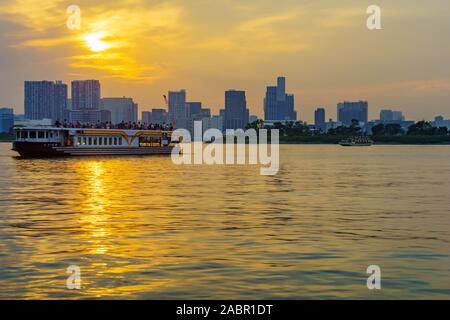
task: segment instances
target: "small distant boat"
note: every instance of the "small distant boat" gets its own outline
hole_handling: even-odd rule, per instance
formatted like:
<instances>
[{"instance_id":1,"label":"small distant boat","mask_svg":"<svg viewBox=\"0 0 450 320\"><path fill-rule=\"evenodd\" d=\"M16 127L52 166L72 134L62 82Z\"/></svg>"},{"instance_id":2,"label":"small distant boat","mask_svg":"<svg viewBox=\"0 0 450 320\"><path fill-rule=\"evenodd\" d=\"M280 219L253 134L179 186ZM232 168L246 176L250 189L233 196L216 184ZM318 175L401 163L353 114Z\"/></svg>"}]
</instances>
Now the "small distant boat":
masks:
<instances>
[{"instance_id":1,"label":"small distant boat","mask_svg":"<svg viewBox=\"0 0 450 320\"><path fill-rule=\"evenodd\" d=\"M342 146L371 146L373 145L373 141L369 138L365 136L359 136L357 137L353 137L346 139L340 141L339 144Z\"/></svg>"}]
</instances>

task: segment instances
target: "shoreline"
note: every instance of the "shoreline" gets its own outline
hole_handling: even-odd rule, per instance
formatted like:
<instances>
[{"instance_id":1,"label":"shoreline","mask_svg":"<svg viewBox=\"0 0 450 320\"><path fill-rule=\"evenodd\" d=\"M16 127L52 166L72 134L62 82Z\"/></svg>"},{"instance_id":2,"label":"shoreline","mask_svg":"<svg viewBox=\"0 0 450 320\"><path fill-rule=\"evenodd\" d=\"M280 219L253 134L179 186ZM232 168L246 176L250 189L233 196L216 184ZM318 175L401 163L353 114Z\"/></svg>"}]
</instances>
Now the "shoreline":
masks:
<instances>
[{"instance_id":1,"label":"shoreline","mask_svg":"<svg viewBox=\"0 0 450 320\"><path fill-rule=\"evenodd\" d=\"M450 145L450 141L438 142L412 142L408 143L404 142L379 142L375 141L373 145L390 145L394 146L399 145L440 145L444 146L446 145ZM296 141L280 141L279 144L282 145L339 145L339 143L329 142L318 142ZM8 143L12 143L15 141L1 140L0 139L0 143L6 144Z\"/></svg>"},{"instance_id":2,"label":"shoreline","mask_svg":"<svg viewBox=\"0 0 450 320\"><path fill-rule=\"evenodd\" d=\"M374 142L373 144L374 146L381 145L390 145L394 146L399 145L397 146L404 145L450 145L450 142L429 143L422 143L418 142L414 143L391 142ZM318 142L284 142L280 141L279 145L339 145L339 143L335 143L323 142L322 143Z\"/></svg>"}]
</instances>

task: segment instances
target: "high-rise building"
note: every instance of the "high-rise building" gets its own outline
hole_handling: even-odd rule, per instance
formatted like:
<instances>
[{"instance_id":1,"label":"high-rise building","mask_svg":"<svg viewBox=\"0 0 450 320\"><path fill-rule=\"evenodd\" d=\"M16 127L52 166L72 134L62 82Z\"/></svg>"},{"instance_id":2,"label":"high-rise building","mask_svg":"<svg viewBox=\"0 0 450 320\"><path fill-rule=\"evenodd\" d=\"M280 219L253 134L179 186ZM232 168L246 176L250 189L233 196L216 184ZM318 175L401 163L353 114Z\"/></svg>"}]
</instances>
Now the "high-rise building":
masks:
<instances>
[{"instance_id":1,"label":"high-rise building","mask_svg":"<svg viewBox=\"0 0 450 320\"><path fill-rule=\"evenodd\" d=\"M100 109L100 98L101 94L100 83L98 80L78 80L76 81L72 81L72 93L71 91L72 110L69 117L71 122L90 123L101 122L107 119L107 112L102 112Z\"/></svg>"},{"instance_id":2,"label":"high-rise building","mask_svg":"<svg viewBox=\"0 0 450 320\"><path fill-rule=\"evenodd\" d=\"M186 117L190 118L191 117L195 115L200 114L202 109L202 103L200 102L186 102Z\"/></svg>"},{"instance_id":3,"label":"high-rise building","mask_svg":"<svg viewBox=\"0 0 450 320\"><path fill-rule=\"evenodd\" d=\"M58 120L66 120L67 116L67 105L68 91L67 84L62 83L62 81L56 81L54 85L54 100L55 102L51 117L49 118L55 121Z\"/></svg>"},{"instance_id":4,"label":"high-rise building","mask_svg":"<svg viewBox=\"0 0 450 320\"><path fill-rule=\"evenodd\" d=\"M141 114L141 122L145 124L149 124L152 123L152 112L150 111L143 111Z\"/></svg>"},{"instance_id":5,"label":"high-rise building","mask_svg":"<svg viewBox=\"0 0 450 320\"><path fill-rule=\"evenodd\" d=\"M294 95L290 94L286 94L286 99L285 104L286 102L285 109L286 107L285 115L286 119L284 120L296 121L297 119L297 113L295 110L295 108Z\"/></svg>"},{"instance_id":6,"label":"high-rise building","mask_svg":"<svg viewBox=\"0 0 450 320\"><path fill-rule=\"evenodd\" d=\"M62 121L65 115L67 108L67 85L59 81L54 82L52 81L25 81L24 86L24 100L25 118L32 120L50 119L54 121L58 120Z\"/></svg>"},{"instance_id":7,"label":"high-rise building","mask_svg":"<svg viewBox=\"0 0 450 320\"><path fill-rule=\"evenodd\" d=\"M380 121L383 122L390 122L395 121L393 122L404 121L405 119L401 111L395 111L387 109L384 109L380 111Z\"/></svg>"},{"instance_id":8,"label":"high-rise building","mask_svg":"<svg viewBox=\"0 0 450 320\"><path fill-rule=\"evenodd\" d=\"M14 113L13 109L9 108L0 108L0 133L10 132L13 129L14 125Z\"/></svg>"},{"instance_id":9,"label":"high-rise building","mask_svg":"<svg viewBox=\"0 0 450 320\"><path fill-rule=\"evenodd\" d=\"M97 80L80 80L78 81L72 81L72 110L100 110L100 99L101 95L100 82Z\"/></svg>"},{"instance_id":10,"label":"high-rise building","mask_svg":"<svg viewBox=\"0 0 450 320\"><path fill-rule=\"evenodd\" d=\"M445 120L443 116L436 116L433 122L432 121L433 126L438 127L447 127L445 128L450 129L450 119Z\"/></svg>"},{"instance_id":11,"label":"high-rise building","mask_svg":"<svg viewBox=\"0 0 450 320\"><path fill-rule=\"evenodd\" d=\"M276 97L277 101L285 101L286 99L286 87L285 82L286 84L285 77L278 77L277 80L277 86Z\"/></svg>"},{"instance_id":12,"label":"high-rise building","mask_svg":"<svg viewBox=\"0 0 450 320\"><path fill-rule=\"evenodd\" d=\"M148 124L160 124L167 123L167 113L165 109L159 108L154 108L156 109L152 109L152 111L146 111L142 112L142 122Z\"/></svg>"},{"instance_id":13,"label":"high-rise building","mask_svg":"<svg viewBox=\"0 0 450 320\"><path fill-rule=\"evenodd\" d=\"M219 115L217 115L210 117L206 117L202 119L202 126L203 132L204 132L209 129L217 129L221 131L223 130L223 117Z\"/></svg>"},{"instance_id":14,"label":"high-rise building","mask_svg":"<svg viewBox=\"0 0 450 320\"><path fill-rule=\"evenodd\" d=\"M183 89L179 91L169 91L168 96L168 104L170 121L172 122L175 127L182 128L186 128L186 121L187 117L186 112L186 91Z\"/></svg>"},{"instance_id":15,"label":"high-rise building","mask_svg":"<svg viewBox=\"0 0 450 320\"><path fill-rule=\"evenodd\" d=\"M326 116L326 112L324 108L317 108L315 111L315 128L324 132L326 131L326 121L325 123Z\"/></svg>"},{"instance_id":16,"label":"high-rise building","mask_svg":"<svg viewBox=\"0 0 450 320\"><path fill-rule=\"evenodd\" d=\"M355 120L359 122L368 123L368 101L358 101L356 102L348 102L338 103L337 108L338 122L341 122L343 125L348 126L352 125L352 122Z\"/></svg>"},{"instance_id":17,"label":"high-rise building","mask_svg":"<svg viewBox=\"0 0 450 320\"><path fill-rule=\"evenodd\" d=\"M201 121L205 118L209 118L211 117L211 113L210 109L206 109L202 108L202 103L200 102L186 102L186 124L185 129L187 129L192 135L194 132L194 125L195 121Z\"/></svg>"},{"instance_id":18,"label":"high-rise building","mask_svg":"<svg viewBox=\"0 0 450 320\"><path fill-rule=\"evenodd\" d=\"M137 122L138 107L136 103L135 104L132 98L121 97L123 98L102 98L100 104L100 110L107 110L111 112L111 121L114 125L122 122L133 123Z\"/></svg>"},{"instance_id":19,"label":"high-rise building","mask_svg":"<svg viewBox=\"0 0 450 320\"><path fill-rule=\"evenodd\" d=\"M247 108L246 100L245 91L229 90L225 92L225 129L245 129L249 121L249 111Z\"/></svg>"},{"instance_id":20,"label":"high-rise building","mask_svg":"<svg viewBox=\"0 0 450 320\"><path fill-rule=\"evenodd\" d=\"M295 110L294 101L294 96L290 94L286 94L285 85L286 82L284 77L277 77L277 86L268 86L266 90L266 95L264 100L264 104L265 120L270 120L268 121L277 120L284 121L289 120L293 121L297 120L297 114Z\"/></svg>"},{"instance_id":21,"label":"high-rise building","mask_svg":"<svg viewBox=\"0 0 450 320\"><path fill-rule=\"evenodd\" d=\"M154 108L156 109L152 109L151 116L152 116L151 120L152 119L151 123L158 124L168 123L167 122L167 113L165 109L159 108Z\"/></svg>"},{"instance_id":22,"label":"high-rise building","mask_svg":"<svg viewBox=\"0 0 450 320\"><path fill-rule=\"evenodd\" d=\"M111 111L107 110L100 110L100 122L106 123L108 122L112 122L111 116L112 117Z\"/></svg>"}]
</instances>

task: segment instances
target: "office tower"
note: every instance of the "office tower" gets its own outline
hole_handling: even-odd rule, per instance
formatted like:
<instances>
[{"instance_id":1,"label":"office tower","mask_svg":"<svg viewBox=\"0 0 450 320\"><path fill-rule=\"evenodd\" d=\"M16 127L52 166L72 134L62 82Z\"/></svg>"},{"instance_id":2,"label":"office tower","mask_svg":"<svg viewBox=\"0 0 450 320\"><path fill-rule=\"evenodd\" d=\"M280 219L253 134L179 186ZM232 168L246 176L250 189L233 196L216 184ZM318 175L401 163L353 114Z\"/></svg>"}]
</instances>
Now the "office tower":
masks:
<instances>
[{"instance_id":1,"label":"office tower","mask_svg":"<svg viewBox=\"0 0 450 320\"><path fill-rule=\"evenodd\" d=\"M175 127L180 128L186 128L186 121L187 117L186 112L186 92L184 89L179 91L169 91L168 96L168 100L169 116L171 121Z\"/></svg>"},{"instance_id":2,"label":"office tower","mask_svg":"<svg viewBox=\"0 0 450 320\"><path fill-rule=\"evenodd\" d=\"M0 133L11 132L14 126L14 113L13 109L9 108L0 108Z\"/></svg>"},{"instance_id":3,"label":"office tower","mask_svg":"<svg viewBox=\"0 0 450 320\"><path fill-rule=\"evenodd\" d=\"M284 101L286 100L285 81L285 77L278 77L277 80L277 86L276 97L277 101Z\"/></svg>"},{"instance_id":4,"label":"office tower","mask_svg":"<svg viewBox=\"0 0 450 320\"><path fill-rule=\"evenodd\" d=\"M352 125L352 121L355 120L359 122L368 123L368 101L358 101L356 102L348 102L338 103L337 108L338 121L342 123L343 125L348 126Z\"/></svg>"},{"instance_id":5,"label":"office tower","mask_svg":"<svg viewBox=\"0 0 450 320\"><path fill-rule=\"evenodd\" d=\"M200 102L186 102L186 116L189 118L193 116L201 113L202 107L202 103Z\"/></svg>"},{"instance_id":6,"label":"office tower","mask_svg":"<svg viewBox=\"0 0 450 320\"><path fill-rule=\"evenodd\" d=\"M221 131L223 130L223 124L224 120L222 116L220 115L215 115L211 117L206 117L202 119L202 124L203 134L206 130L211 129L217 129Z\"/></svg>"},{"instance_id":7,"label":"office tower","mask_svg":"<svg viewBox=\"0 0 450 320\"><path fill-rule=\"evenodd\" d=\"M264 101L264 114L265 120L274 120L285 121L289 120L293 121L297 120L297 114L295 110L294 101L294 96L290 94L286 94L285 89L285 77L278 77L277 82L277 86L268 86L266 89L266 95Z\"/></svg>"},{"instance_id":8,"label":"office tower","mask_svg":"<svg viewBox=\"0 0 450 320\"><path fill-rule=\"evenodd\" d=\"M67 107L68 93L68 89L67 84L62 83L62 81L56 81L54 85L54 106L50 119L55 120L53 121L60 120L65 120L67 117Z\"/></svg>"},{"instance_id":9,"label":"office tower","mask_svg":"<svg viewBox=\"0 0 450 320\"><path fill-rule=\"evenodd\" d=\"M156 109L152 109L151 116L151 123L158 124L168 123L167 122L167 113L165 109L159 108L154 108Z\"/></svg>"},{"instance_id":10,"label":"office tower","mask_svg":"<svg viewBox=\"0 0 450 320\"><path fill-rule=\"evenodd\" d=\"M390 122L394 121L395 122L404 121L405 118L404 117L401 111L395 111L387 109L385 109L380 111L380 121L383 122Z\"/></svg>"},{"instance_id":11,"label":"office tower","mask_svg":"<svg viewBox=\"0 0 450 320\"><path fill-rule=\"evenodd\" d=\"M450 119L445 120L443 116L436 116L432 124L436 127L447 127L447 129L450 129Z\"/></svg>"},{"instance_id":12,"label":"office tower","mask_svg":"<svg viewBox=\"0 0 450 320\"><path fill-rule=\"evenodd\" d=\"M72 81L72 94L71 98L72 104L72 111L69 112L71 122L90 123L103 122L101 121L107 119L106 112L101 113L100 106L100 98L101 92L99 80L79 80L77 81Z\"/></svg>"},{"instance_id":13,"label":"office tower","mask_svg":"<svg viewBox=\"0 0 450 320\"><path fill-rule=\"evenodd\" d=\"M245 129L248 123L249 119L249 111L247 108L245 93L245 91L230 90L225 92L225 129Z\"/></svg>"},{"instance_id":14,"label":"office tower","mask_svg":"<svg viewBox=\"0 0 450 320\"><path fill-rule=\"evenodd\" d=\"M393 121L404 121L405 119L405 117L404 117L402 112L400 111L393 111Z\"/></svg>"},{"instance_id":15,"label":"office tower","mask_svg":"<svg viewBox=\"0 0 450 320\"><path fill-rule=\"evenodd\" d=\"M315 128L324 132L326 131L326 123L325 121L326 113L324 108L317 108L315 111Z\"/></svg>"},{"instance_id":16,"label":"office tower","mask_svg":"<svg viewBox=\"0 0 450 320\"><path fill-rule=\"evenodd\" d=\"M210 109L206 109L202 108L202 103L200 102L186 102L186 126L185 128L193 134L195 121L202 121L204 117L205 118L209 118L211 117L211 113Z\"/></svg>"},{"instance_id":17,"label":"office tower","mask_svg":"<svg viewBox=\"0 0 450 320\"><path fill-rule=\"evenodd\" d=\"M72 81L72 110L100 110L100 95L101 97L100 82L97 80L81 80L79 81Z\"/></svg>"},{"instance_id":18,"label":"office tower","mask_svg":"<svg viewBox=\"0 0 450 320\"><path fill-rule=\"evenodd\" d=\"M111 111L107 110L100 110L100 122L104 123L111 122L112 122L112 115Z\"/></svg>"},{"instance_id":19,"label":"office tower","mask_svg":"<svg viewBox=\"0 0 450 320\"><path fill-rule=\"evenodd\" d=\"M101 99L100 106L100 110L107 110L111 112L111 121L114 125L122 122L131 123L137 123L137 104L135 104L132 98L121 97L123 98L106 97Z\"/></svg>"},{"instance_id":20,"label":"office tower","mask_svg":"<svg viewBox=\"0 0 450 320\"><path fill-rule=\"evenodd\" d=\"M24 86L24 100L25 118L32 120L51 119L53 122L57 120L62 121L67 108L67 85L59 81L54 82L52 81L25 81Z\"/></svg>"},{"instance_id":21,"label":"office tower","mask_svg":"<svg viewBox=\"0 0 450 320\"><path fill-rule=\"evenodd\" d=\"M287 94L286 95L286 99L285 104L286 102L285 109L286 107L285 116L286 120L295 121L297 120L297 112L295 111L294 96L295 95Z\"/></svg>"},{"instance_id":22,"label":"office tower","mask_svg":"<svg viewBox=\"0 0 450 320\"><path fill-rule=\"evenodd\" d=\"M153 123L152 122L152 112L150 111L143 111L141 114L141 122L147 124Z\"/></svg>"}]
</instances>

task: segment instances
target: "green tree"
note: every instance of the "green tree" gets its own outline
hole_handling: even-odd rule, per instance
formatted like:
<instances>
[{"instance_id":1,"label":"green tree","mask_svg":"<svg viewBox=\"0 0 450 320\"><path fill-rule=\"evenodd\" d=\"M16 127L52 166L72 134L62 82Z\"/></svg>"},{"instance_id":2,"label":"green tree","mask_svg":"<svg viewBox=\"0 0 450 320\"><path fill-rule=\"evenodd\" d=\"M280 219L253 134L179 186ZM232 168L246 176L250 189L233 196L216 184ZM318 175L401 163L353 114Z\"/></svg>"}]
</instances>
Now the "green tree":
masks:
<instances>
[{"instance_id":1,"label":"green tree","mask_svg":"<svg viewBox=\"0 0 450 320\"><path fill-rule=\"evenodd\" d=\"M373 127L372 128L372 135L376 136L380 136L385 135L385 125L381 123L379 124L378 124Z\"/></svg>"},{"instance_id":2,"label":"green tree","mask_svg":"<svg viewBox=\"0 0 450 320\"><path fill-rule=\"evenodd\" d=\"M385 134L390 136L394 136L398 135L402 133L402 129L400 124L386 124L385 127Z\"/></svg>"}]
</instances>

